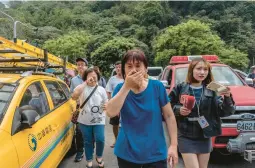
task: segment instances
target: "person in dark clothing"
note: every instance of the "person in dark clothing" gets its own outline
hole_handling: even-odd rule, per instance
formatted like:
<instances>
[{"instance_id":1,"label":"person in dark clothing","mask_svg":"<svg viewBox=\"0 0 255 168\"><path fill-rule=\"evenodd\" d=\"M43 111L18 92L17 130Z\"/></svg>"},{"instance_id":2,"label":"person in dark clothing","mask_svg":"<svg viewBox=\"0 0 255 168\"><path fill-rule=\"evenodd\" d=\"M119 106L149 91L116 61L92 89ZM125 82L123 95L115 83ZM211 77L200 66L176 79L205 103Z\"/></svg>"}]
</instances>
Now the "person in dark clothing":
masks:
<instances>
[{"instance_id":1,"label":"person in dark clothing","mask_svg":"<svg viewBox=\"0 0 255 168\"><path fill-rule=\"evenodd\" d=\"M187 75L186 82L179 84L173 89L169 95L170 101L176 117L178 129L178 146L179 150L182 155L186 168L192 168L194 167L207 168L209 159L212 148L211 137L221 135L221 122L220 117L228 116L234 113L235 110L234 103L229 87L221 93L221 96L218 96L214 91L207 89L207 85L214 80L212 75L211 68L210 64L205 60L201 58L192 61L189 66ZM184 97L188 95L194 96L195 100L194 106L191 110L185 107Z\"/></svg>"}]
</instances>

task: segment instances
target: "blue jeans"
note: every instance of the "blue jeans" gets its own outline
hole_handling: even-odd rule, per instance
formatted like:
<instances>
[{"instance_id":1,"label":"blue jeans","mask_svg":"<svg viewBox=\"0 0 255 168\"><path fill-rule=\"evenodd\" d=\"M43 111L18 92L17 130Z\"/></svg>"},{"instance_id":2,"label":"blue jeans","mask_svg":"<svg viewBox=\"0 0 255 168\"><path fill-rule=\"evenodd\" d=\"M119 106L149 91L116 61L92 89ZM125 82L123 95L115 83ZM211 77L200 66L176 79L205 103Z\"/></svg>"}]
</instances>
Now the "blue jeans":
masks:
<instances>
[{"instance_id":1,"label":"blue jeans","mask_svg":"<svg viewBox=\"0 0 255 168\"><path fill-rule=\"evenodd\" d=\"M93 140L95 140L96 144L96 155L99 159L100 158L103 156L104 144L105 140L104 131L105 126L103 125L86 125L79 123L79 127L81 131L83 136L85 152L86 160L88 162L93 160L93 149L94 151L93 142L94 144ZM93 137L94 134L94 139Z\"/></svg>"}]
</instances>

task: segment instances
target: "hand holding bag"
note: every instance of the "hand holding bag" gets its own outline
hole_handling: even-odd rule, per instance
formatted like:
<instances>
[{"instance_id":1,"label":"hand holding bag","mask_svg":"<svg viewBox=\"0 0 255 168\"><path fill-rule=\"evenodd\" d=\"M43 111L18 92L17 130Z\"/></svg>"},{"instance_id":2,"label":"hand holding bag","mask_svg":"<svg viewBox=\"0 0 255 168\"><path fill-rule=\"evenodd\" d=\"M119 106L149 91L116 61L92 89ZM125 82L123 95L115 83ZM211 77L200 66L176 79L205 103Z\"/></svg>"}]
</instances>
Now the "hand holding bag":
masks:
<instances>
[{"instance_id":1,"label":"hand holding bag","mask_svg":"<svg viewBox=\"0 0 255 168\"><path fill-rule=\"evenodd\" d=\"M77 108L72 117L71 121L75 124L77 124L77 121L80 111L92 96L93 94L96 90L98 86L99 85L96 85L92 92L90 94L82 104L81 106Z\"/></svg>"}]
</instances>

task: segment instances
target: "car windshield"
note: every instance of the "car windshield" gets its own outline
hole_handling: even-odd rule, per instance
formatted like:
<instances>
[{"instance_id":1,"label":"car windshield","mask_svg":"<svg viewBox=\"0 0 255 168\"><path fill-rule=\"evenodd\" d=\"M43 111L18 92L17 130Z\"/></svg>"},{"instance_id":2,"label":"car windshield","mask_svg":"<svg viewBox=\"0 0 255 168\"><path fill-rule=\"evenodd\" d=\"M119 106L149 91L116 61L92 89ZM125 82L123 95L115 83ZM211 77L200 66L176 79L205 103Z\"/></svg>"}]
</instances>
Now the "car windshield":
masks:
<instances>
[{"instance_id":1,"label":"car windshield","mask_svg":"<svg viewBox=\"0 0 255 168\"><path fill-rule=\"evenodd\" d=\"M7 108L8 103L9 104L11 96L16 86L17 85L12 84L0 83L0 122L1 124L2 118Z\"/></svg>"},{"instance_id":2,"label":"car windshield","mask_svg":"<svg viewBox=\"0 0 255 168\"><path fill-rule=\"evenodd\" d=\"M161 69L148 69L148 75L151 76L159 76L161 72Z\"/></svg>"},{"instance_id":3,"label":"car windshield","mask_svg":"<svg viewBox=\"0 0 255 168\"><path fill-rule=\"evenodd\" d=\"M212 73L215 80L217 82L224 85L233 86L240 86L244 85L240 79L237 76L229 67L225 66L213 66L212 69ZM188 67L185 67L181 68L177 68L176 71L176 76L175 83L177 84L182 82L185 81L188 70Z\"/></svg>"}]
</instances>

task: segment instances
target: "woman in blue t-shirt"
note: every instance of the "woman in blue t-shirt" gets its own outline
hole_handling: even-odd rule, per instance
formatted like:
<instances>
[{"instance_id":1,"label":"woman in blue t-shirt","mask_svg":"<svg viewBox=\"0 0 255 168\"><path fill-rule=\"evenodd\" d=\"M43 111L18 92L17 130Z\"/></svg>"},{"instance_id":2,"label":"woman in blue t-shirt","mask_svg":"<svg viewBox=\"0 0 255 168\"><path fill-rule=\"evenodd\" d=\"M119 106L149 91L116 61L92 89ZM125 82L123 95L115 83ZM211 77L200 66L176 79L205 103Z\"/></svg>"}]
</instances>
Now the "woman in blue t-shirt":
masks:
<instances>
[{"instance_id":1,"label":"woman in blue t-shirt","mask_svg":"<svg viewBox=\"0 0 255 168\"><path fill-rule=\"evenodd\" d=\"M113 98L106 104L106 111L109 117L114 117L120 113L121 117L121 126L115 146L114 151L115 155L117 156L119 168L153 167L160 168L167 168L167 161L170 161L174 166L178 163L177 144L177 130L176 121L165 89L162 83L157 80L152 80L147 78L147 72L148 62L143 52L139 50L129 50L124 56L122 60L122 72L124 80L124 83L118 84L113 93ZM162 113L166 123L168 131L171 138L171 144L167 151L162 122Z\"/></svg>"}]
</instances>

